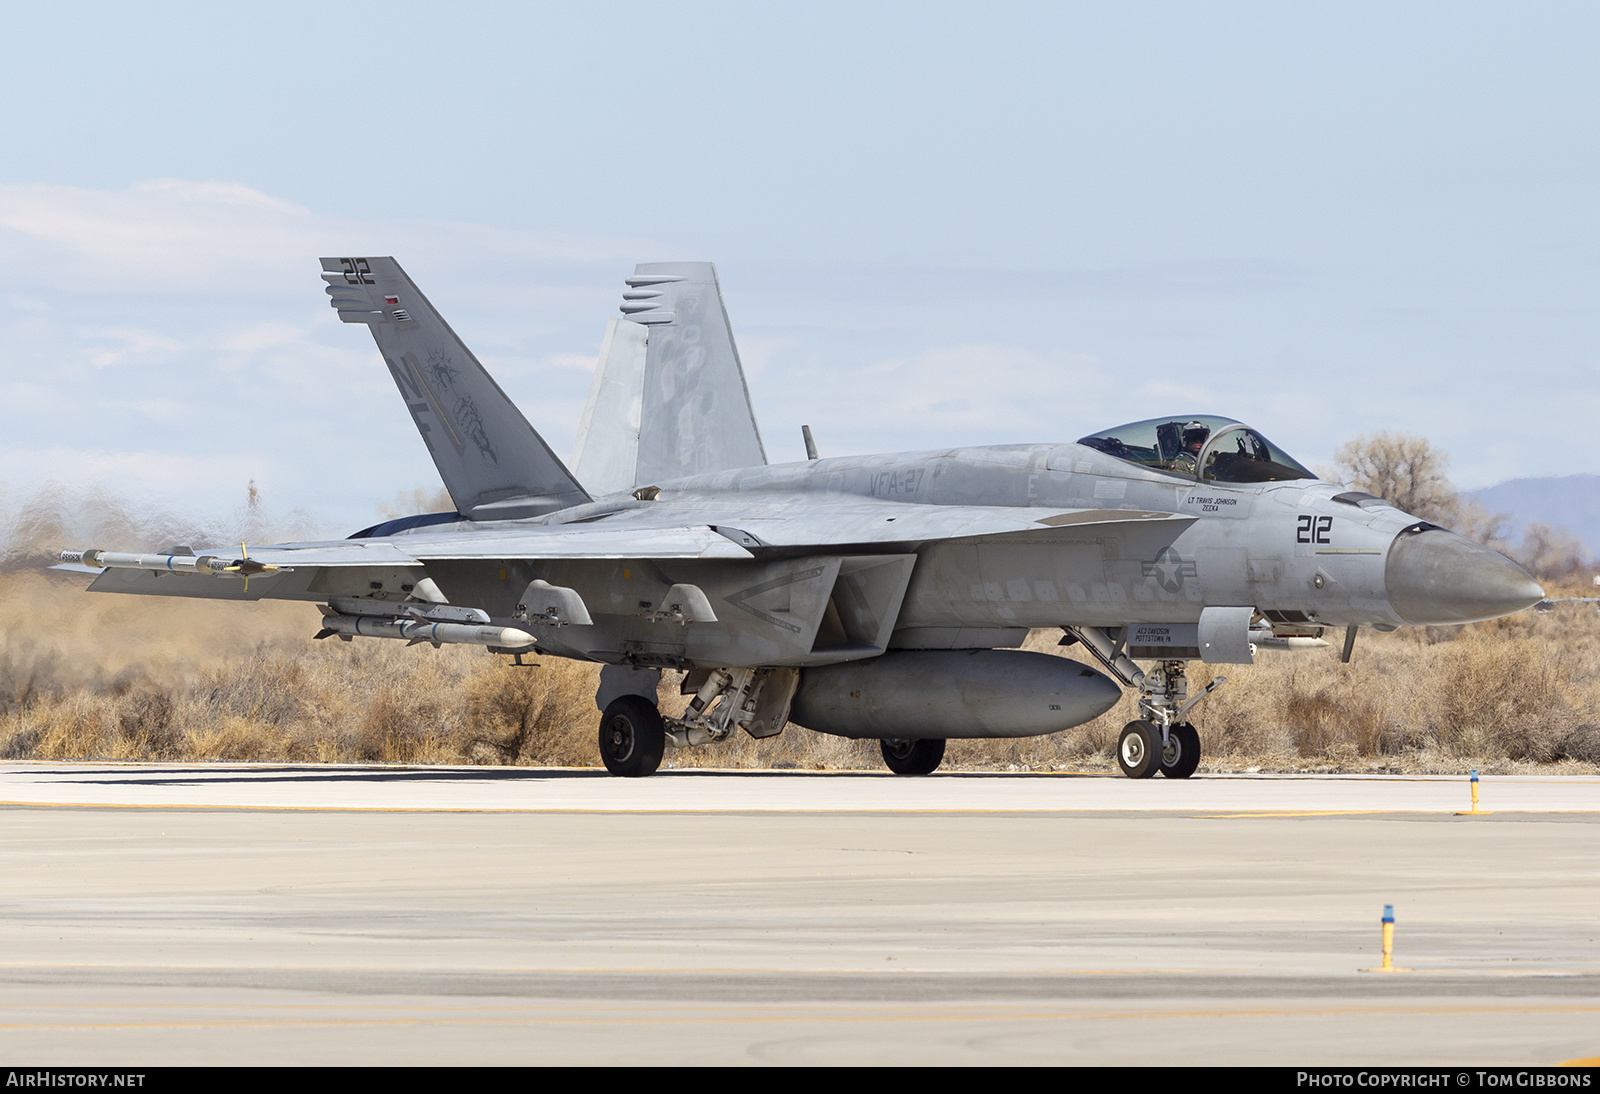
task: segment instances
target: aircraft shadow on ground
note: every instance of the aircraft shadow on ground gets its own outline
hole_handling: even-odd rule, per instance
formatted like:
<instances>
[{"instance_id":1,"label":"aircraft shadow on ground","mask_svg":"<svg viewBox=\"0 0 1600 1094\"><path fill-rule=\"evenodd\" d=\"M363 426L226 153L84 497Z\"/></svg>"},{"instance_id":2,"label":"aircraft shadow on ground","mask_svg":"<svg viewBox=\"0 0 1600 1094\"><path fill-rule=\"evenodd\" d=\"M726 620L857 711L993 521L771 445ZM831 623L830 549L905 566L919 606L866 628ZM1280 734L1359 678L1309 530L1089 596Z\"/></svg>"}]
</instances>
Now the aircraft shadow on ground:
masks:
<instances>
[{"instance_id":1,"label":"aircraft shadow on ground","mask_svg":"<svg viewBox=\"0 0 1600 1094\"><path fill-rule=\"evenodd\" d=\"M126 777L126 767L96 769L59 780L64 783L130 786L177 786L280 783L367 784L423 782L454 783L544 782L566 780L608 780L615 778L602 769L538 768L488 768L308 769L304 768L231 770L198 765L166 769L144 777ZM887 771L828 771L687 769L661 769L651 780L688 776L721 780L753 777L796 776L826 780L867 777L901 779ZM1001 775L1008 779L1102 778L1102 772L964 772L950 771L919 777L944 780Z\"/></svg>"}]
</instances>

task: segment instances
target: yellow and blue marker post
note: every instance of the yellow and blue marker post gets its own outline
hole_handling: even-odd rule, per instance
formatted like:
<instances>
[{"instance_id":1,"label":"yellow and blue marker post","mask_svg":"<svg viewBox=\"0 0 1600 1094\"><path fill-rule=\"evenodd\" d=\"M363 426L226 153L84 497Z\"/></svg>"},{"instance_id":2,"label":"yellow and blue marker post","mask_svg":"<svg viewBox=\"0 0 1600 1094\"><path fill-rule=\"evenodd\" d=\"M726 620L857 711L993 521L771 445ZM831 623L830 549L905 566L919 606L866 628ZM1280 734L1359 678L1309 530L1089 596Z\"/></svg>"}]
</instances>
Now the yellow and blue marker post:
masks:
<instances>
[{"instance_id":1,"label":"yellow and blue marker post","mask_svg":"<svg viewBox=\"0 0 1600 1094\"><path fill-rule=\"evenodd\" d=\"M1396 967L1393 963L1394 917L1394 905L1385 903L1381 920L1382 936L1382 962L1378 967L1360 969L1361 972L1407 972L1412 970Z\"/></svg>"},{"instance_id":2,"label":"yellow and blue marker post","mask_svg":"<svg viewBox=\"0 0 1600 1094\"><path fill-rule=\"evenodd\" d=\"M1389 972L1393 971L1392 959L1394 928L1394 905L1386 904L1383 909L1382 924L1382 960L1381 971Z\"/></svg>"},{"instance_id":3,"label":"yellow and blue marker post","mask_svg":"<svg viewBox=\"0 0 1600 1094\"><path fill-rule=\"evenodd\" d=\"M1470 774L1471 811L1460 811L1455 814L1461 816L1482 816L1491 815L1491 811L1483 810L1479 808L1479 773L1477 769L1471 769Z\"/></svg>"}]
</instances>

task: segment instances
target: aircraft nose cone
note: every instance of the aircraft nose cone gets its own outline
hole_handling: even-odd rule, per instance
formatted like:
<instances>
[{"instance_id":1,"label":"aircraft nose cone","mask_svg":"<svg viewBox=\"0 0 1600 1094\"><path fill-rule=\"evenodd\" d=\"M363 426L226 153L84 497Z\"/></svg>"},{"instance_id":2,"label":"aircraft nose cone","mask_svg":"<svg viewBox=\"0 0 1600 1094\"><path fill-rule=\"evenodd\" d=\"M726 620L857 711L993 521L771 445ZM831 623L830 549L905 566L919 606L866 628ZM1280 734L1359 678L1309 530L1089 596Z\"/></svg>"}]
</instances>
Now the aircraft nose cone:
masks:
<instances>
[{"instance_id":1,"label":"aircraft nose cone","mask_svg":"<svg viewBox=\"0 0 1600 1094\"><path fill-rule=\"evenodd\" d=\"M1385 568L1386 595L1395 612L1409 624L1455 624L1496 618L1528 608L1544 598L1542 587L1518 565L1497 552L1441 527L1400 533L1390 546Z\"/></svg>"}]
</instances>

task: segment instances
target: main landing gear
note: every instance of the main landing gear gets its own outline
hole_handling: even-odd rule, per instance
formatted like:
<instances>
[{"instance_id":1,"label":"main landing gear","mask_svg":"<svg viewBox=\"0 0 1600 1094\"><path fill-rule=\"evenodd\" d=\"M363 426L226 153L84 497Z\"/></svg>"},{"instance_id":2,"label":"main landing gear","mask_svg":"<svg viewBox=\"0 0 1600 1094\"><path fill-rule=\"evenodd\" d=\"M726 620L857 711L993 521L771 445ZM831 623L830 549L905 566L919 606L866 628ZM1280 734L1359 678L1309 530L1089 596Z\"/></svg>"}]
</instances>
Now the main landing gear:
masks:
<instances>
[{"instance_id":1,"label":"main landing gear","mask_svg":"<svg viewBox=\"0 0 1600 1094\"><path fill-rule=\"evenodd\" d=\"M907 740L903 739L884 739L879 742L883 759L892 772L898 775L930 775L941 763L945 753L946 741L942 739Z\"/></svg>"},{"instance_id":2,"label":"main landing gear","mask_svg":"<svg viewBox=\"0 0 1600 1094\"><path fill-rule=\"evenodd\" d=\"M606 705L600 721L599 747L606 769L615 776L641 777L653 774L661 763L667 747L681 748L724 741L740 728L756 739L777 735L784 727L799 680L799 671L791 668L733 668L695 671L684 678L683 693L694 696L681 718L663 718L652 696L635 692L619 696ZM604 673L603 669L600 696L607 694ZM650 675L649 687L654 687L659 674Z\"/></svg>"}]
</instances>

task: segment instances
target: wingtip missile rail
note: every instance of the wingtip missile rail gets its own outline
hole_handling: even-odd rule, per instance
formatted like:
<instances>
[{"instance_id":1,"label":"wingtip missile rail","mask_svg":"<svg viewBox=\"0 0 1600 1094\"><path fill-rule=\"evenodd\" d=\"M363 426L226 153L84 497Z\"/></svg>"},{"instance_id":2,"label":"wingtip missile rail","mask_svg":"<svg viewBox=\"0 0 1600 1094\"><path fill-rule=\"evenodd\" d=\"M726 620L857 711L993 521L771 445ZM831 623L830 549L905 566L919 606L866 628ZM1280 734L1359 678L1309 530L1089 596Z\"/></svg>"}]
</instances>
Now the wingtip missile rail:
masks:
<instances>
[{"instance_id":1,"label":"wingtip missile rail","mask_svg":"<svg viewBox=\"0 0 1600 1094\"><path fill-rule=\"evenodd\" d=\"M290 568L261 563L248 557L234 558L215 555L196 555L192 553L134 553L87 549L75 551L70 550L59 552L60 563L82 565L100 569L128 569L209 575L250 576L265 573L293 572Z\"/></svg>"}]
</instances>

